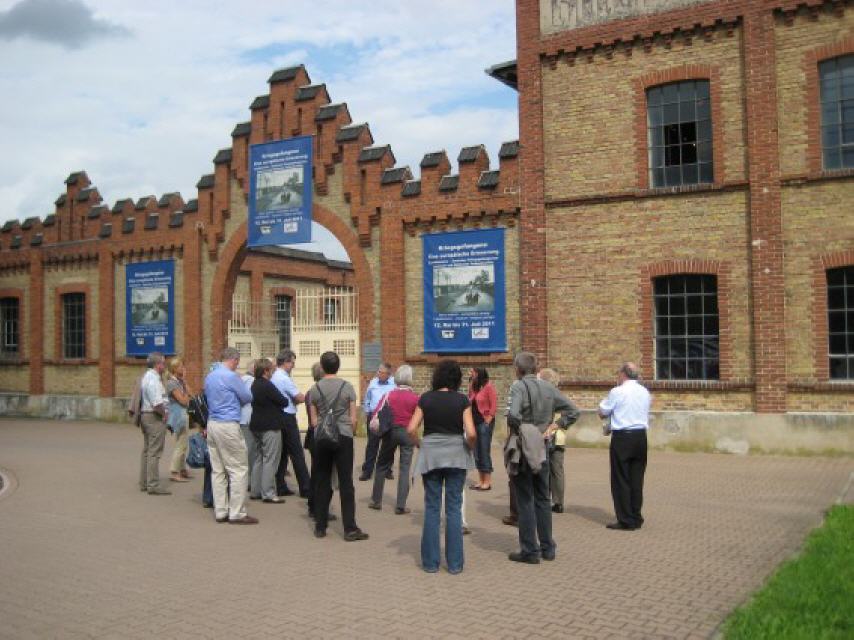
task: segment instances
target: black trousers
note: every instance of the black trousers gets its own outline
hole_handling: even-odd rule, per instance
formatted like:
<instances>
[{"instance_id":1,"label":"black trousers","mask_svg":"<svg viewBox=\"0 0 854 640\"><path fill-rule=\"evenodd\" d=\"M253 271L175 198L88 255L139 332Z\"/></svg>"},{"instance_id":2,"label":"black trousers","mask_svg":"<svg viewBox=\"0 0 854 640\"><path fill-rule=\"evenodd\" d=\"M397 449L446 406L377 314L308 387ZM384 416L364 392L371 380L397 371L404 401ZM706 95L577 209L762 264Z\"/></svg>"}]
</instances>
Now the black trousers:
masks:
<instances>
[{"instance_id":1,"label":"black trousers","mask_svg":"<svg viewBox=\"0 0 854 640\"><path fill-rule=\"evenodd\" d=\"M362 474L364 475L371 476L374 471L381 443L381 437L368 429L368 436L365 451L365 458L362 467Z\"/></svg>"},{"instance_id":2,"label":"black trousers","mask_svg":"<svg viewBox=\"0 0 854 640\"><path fill-rule=\"evenodd\" d=\"M615 512L618 521L626 526L637 527L642 525L644 520L641 514L643 499L643 485L648 453L647 434L645 428L635 430L613 431L611 435L610 456L610 469L611 489Z\"/></svg>"},{"instance_id":3,"label":"black trousers","mask_svg":"<svg viewBox=\"0 0 854 640\"><path fill-rule=\"evenodd\" d=\"M296 416L289 414L285 414L286 428L282 430L282 452L276 475L277 490L280 495L287 486L284 479L284 474L287 467L287 461L289 457L298 482L300 496L310 496L311 488L310 474L305 459Z\"/></svg>"},{"instance_id":4,"label":"black trousers","mask_svg":"<svg viewBox=\"0 0 854 640\"><path fill-rule=\"evenodd\" d=\"M358 529L355 520L355 493L353 481L354 449L353 438L341 436L338 445L330 445L324 442L314 444L313 453L313 465L315 473L314 487L316 492L313 501L316 529L325 531L327 527L330 501L332 496L331 477L333 465L337 469L342 518L345 533Z\"/></svg>"}]
</instances>

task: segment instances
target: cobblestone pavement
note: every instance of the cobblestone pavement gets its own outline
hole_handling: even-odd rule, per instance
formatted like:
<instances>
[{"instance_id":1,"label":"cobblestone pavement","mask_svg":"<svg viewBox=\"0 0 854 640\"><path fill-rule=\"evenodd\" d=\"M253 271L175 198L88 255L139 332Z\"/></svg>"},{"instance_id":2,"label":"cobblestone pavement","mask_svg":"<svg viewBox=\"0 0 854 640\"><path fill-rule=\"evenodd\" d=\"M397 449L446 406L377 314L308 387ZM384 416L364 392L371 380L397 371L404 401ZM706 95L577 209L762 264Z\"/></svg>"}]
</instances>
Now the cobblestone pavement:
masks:
<instances>
[{"instance_id":1,"label":"cobblestone pavement","mask_svg":"<svg viewBox=\"0 0 854 640\"><path fill-rule=\"evenodd\" d=\"M190 484L168 483L174 495L156 498L137 489L140 435L133 427L113 424L0 419L0 466L11 480L0 498L0 638L313 638L317 637L386 638L708 638L732 608L744 600L784 558L792 554L844 488L854 467L852 459L757 457L652 452L648 471L644 529L636 532L607 531L603 525L612 519L606 450L567 451L568 513L554 516L558 561L535 566L510 563L505 556L517 546L516 531L500 523L507 501L506 476L499 470L492 493L467 492L467 515L473 534L465 539L466 567L462 575L426 574L417 567L424 494L417 485L410 496L411 515L393 516L390 484L383 512L367 510L369 483L357 483L357 520L371 540L349 544L342 539L339 520L324 540L314 539L303 501L289 497L285 506L251 503L249 512L262 520L256 527L218 526L200 503L201 471ZM171 440L160 466L166 477Z\"/></svg>"}]
</instances>

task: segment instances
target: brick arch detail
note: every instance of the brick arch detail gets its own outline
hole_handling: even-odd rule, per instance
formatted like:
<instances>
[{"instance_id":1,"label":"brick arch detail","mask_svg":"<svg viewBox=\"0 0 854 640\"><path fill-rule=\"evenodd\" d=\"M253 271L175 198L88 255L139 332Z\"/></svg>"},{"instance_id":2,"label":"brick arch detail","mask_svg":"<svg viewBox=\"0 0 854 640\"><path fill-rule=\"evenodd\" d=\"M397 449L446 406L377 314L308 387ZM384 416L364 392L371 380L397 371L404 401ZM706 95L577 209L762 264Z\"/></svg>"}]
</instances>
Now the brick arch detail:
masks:
<instances>
[{"instance_id":1,"label":"brick arch detail","mask_svg":"<svg viewBox=\"0 0 854 640\"><path fill-rule=\"evenodd\" d=\"M821 143L820 82L818 67L821 62L834 58L854 53L854 36L849 36L835 43L817 47L807 52L804 57L803 68L806 81L806 91L805 95L807 123L807 167L810 174L816 176L823 174L822 147Z\"/></svg>"},{"instance_id":2,"label":"brick arch detail","mask_svg":"<svg viewBox=\"0 0 854 640\"><path fill-rule=\"evenodd\" d=\"M211 344L212 350L211 356L214 360L225 345L227 325L230 309L225 303L232 298L240 267L247 253L247 240L248 236L247 223L243 222L232 234L220 251L216 270L211 288L210 303L212 326ZM327 229L339 240L347 252L353 266L355 280L359 296L359 332L361 344L375 340L376 331L374 317L374 299L373 280L371 267L355 233L333 213L321 205L313 203L313 220Z\"/></svg>"},{"instance_id":3,"label":"brick arch detail","mask_svg":"<svg viewBox=\"0 0 854 640\"><path fill-rule=\"evenodd\" d=\"M731 267L729 263L713 260L689 259L676 259L657 262L642 266L640 270L639 287L639 309L641 317L641 370L643 377L649 380L654 379L655 374L653 342L654 336L653 279L657 277L682 274L692 274L713 275L717 276L719 335L719 357L720 381L725 382L734 379L732 333L729 303L731 292Z\"/></svg>"},{"instance_id":4,"label":"brick arch detail","mask_svg":"<svg viewBox=\"0 0 854 640\"><path fill-rule=\"evenodd\" d=\"M721 186L725 181L722 102L720 69L717 65L697 64L690 64L664 69L634 79L634 126L637 179L638 189L652 189L649 180L649 163L646 90L655 86L689 80L708 80L710 85L710 101L712 132L714 185Z\"/></svg>"}]
</instances>

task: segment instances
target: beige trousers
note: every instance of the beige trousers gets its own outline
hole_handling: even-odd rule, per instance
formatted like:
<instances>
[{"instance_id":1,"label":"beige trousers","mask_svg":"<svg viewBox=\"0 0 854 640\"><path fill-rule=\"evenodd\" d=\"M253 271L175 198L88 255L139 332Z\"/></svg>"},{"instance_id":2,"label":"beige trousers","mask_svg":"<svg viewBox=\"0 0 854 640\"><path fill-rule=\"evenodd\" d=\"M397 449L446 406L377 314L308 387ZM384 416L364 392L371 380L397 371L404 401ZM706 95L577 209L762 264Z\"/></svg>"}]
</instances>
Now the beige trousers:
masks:
<instances>
[{"instance_id":1,"label":"beige trousers","mask_svg":"<svg viewBox=\"0 0 854 640\"><path fill-rule=\"evenodd\" d=\"M212 483L215 517L221 519L227 516L232 520L237 520L247 516L246 505L248 497L247 487L248 481L248 464L246 444L238 422L222 422L209 419L207 427L207 441L209 449L212 472Z\"/></svg>"},{"instance_id":2,"label":"beige trousers","mask_svg":"<svg viewBox=\"0 0 854 640\"><path fill-rule=\"evenodd\" d=\"M175 474L179 473L186 468L186 457L188 449L189 432L189 428L185 427L176 437L176 441L171 460L171 467L170 471Z\"/></svg>"}]
</instances>

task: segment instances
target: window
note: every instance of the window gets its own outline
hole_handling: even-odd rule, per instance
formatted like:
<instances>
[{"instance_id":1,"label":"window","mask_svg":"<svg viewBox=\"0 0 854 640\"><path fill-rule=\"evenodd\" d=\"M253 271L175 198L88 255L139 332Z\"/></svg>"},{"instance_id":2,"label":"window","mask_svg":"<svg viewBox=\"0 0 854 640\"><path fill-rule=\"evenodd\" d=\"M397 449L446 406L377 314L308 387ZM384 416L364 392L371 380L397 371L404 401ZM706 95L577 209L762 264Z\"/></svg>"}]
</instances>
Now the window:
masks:
<instances>
[{"instance_id":1,"label":"window","mask_svg":"<svg viewBox=\"0 0 854 640\"><path fill-rule=\"evenodd\" d=\"M325 298L323 303L324 325L330 326L334 325L338 322L340 301L335 298Z\"/></svg>"},{"instance_id":2,"label":"window","mask_svg":"<svg viewBox=\"0 0 854 640\"><path fill-rule=\"evenodd\" d=\"M290 296L278 295L275 298L275 316L279 346L279 351L291 348L292 299Z\"/></svg>"},{"instance_id":3,"label":"window","mask_svg":"<svg viewBox=\"0 0 854 640\"><path fill-rule=\"evenodd\" d=\"M708 80L693 80L652 87L646 91L648 116L649 184L657 188L713 182L712 143L712 127L710 111L710 89Z\"/></svg>"},{"instance_id":4,"label":"window","mask_svg":"<svg viewBox=\"0 0 854 640\"><path fill-rule=\"evenodd\" d=\"M19 352L19 299L16 297L7 297L0 299L0 342L0 357L4 357L8 358L17 356Z\"/></svg>"},{"instance_id":5,"label":"window","mask_svg":"<svg viewBox=\"0 0 854 640\"><path fill-rule=\"evenodd\" d=\"M299 356L320 356L320 341L309 340L307 341L299 341Z\"/></svg>"},{"instance_id":6,"label":"window","mask_svg":"<svg viewBox=\"0 0 854 640\"><path fill-rule=\"evenodd\" d=\"M351 339L339 339L333 341L333 350L340 356L353 356L356 354L355 347L355 340Z\"/></svg>"},{"instance_id":7,"label":"window","mask_svg":"<svg viewBox=\"0 0 854 640\"><path fill-rule=\"evenodd\" d=\"M85 293L69 293L61 295L62 315L62 353L64 358L69 359L85 358L86 353L85 298Z\"/></svg>"},{"instance_id":8,"label":"window","mask_svg":"<svg viewBox=\"0 0 854 640\"><path fill-rule=\"evenodd\" d=\"M713 275L680 274L655 278L654 285L656 379L666 380L708 380L719 379L719 327L717 278Z\"/></svg>"},{"instance_id":9,"label":"window","mask_svg":"<svg viewBox=\"0 0 854 640\"><path fill-rule=\"evenodd\" d=\"M821 104L821 138L823 154L824 170L854 168L854 54L822 61L819 65Z\"/></svg>"},{"instance_id":10,"label":"window","mask_svg":"<svg viewBox=\"0 0 854 640\"><path fill-rule=\"evenodd\" d=\"M854 379L854 266L841 268L831 269L826 272L827 288L828 326L830 379Z\"/></svg>"}]
</instances>

